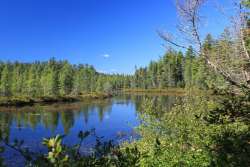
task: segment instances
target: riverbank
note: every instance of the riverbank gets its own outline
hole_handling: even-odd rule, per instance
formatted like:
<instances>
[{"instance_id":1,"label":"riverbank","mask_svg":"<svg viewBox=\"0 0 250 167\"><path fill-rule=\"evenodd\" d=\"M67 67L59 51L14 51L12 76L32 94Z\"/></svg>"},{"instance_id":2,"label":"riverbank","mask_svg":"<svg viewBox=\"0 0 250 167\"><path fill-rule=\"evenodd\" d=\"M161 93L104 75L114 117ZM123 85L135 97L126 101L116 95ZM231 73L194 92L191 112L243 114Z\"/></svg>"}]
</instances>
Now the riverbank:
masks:
<instances>
[{"instance_id":1,"label":"riverbank","mask_svg":"<svg viewBox=\"0 0 250 167\"><path fill-rule=\"evenodd\" d=\"M67 102L74 102L87 100L96 99L104 99L109 98L113 96L112 94L104 93L86 93L88 94L84 94L76 96L60 96L54 97L50 96L44 97L38 97L34 98L28 97L0 97L0 106L6 107L11 106L22 106L31 105L39 103L46 104L50 103Z\"/></svg>"},{"instance_id":2,"label":"riverbank","mask_svg":"<svg viewBox=\"0 0 250 167\"><path fill-rule=\"evenodd\" d=\"M164 89L123 89L122 91L123 93L136 94L148 94L146 93L161 95L185 95L187 91L183 88L166 88Z\"/></svg>"},{"instance_id":3,"label":"riverbank","mask_svg":"<svg viewBox=\"0 0 250 167\"><path fill-rule=\"evenodd\" d=\"M212 95L217 95L212 91L214 90L203 90L193 87L191 88L168 88L156 89L152 88L148 89L124 89L120 92L127 94L126 93L130 94L141 95L149 94L150 95L166 95L183 96L192 94L193 95ZM193 93L190 93L191 92Z\"/></svg>"}]
</instances>

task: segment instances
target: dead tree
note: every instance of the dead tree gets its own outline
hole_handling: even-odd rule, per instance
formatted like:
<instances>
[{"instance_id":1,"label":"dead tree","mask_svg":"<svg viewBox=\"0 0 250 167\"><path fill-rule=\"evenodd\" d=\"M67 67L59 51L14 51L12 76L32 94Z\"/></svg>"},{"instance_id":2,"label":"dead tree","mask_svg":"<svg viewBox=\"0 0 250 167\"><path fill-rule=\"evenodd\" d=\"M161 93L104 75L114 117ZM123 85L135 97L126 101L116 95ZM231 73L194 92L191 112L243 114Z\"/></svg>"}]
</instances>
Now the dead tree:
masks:
<instances>
[{"instance_id":1,"label":"dead tree","mask_svg":"<svg viewBox=\"0 0 250 167\"><path fill-rule=\"evenodd\" d=\"M248 51L245 40L247 36L246 35L248 31L246 23L248 19L246 16L240 3L237 4L239 11L237 15L235 20L241 20L237 23L235 23L234 30L233 42L232 46L232 52L230 52L228 56L230 57L232 64L228 63L224 65L218 56L220 53L220 48L215 52L213 56L209 52L205 52L203 48L200 32L201 26L201 21L200 10L205 4L207 0L176 0L176 6L178 14L179 19L178 30L181 34L180 36L185 39L188 43L188 45L183 44L178 42L173 39L171 34L167 33L159 33L162 38L168 43L172 45L186 49L191 45L195 49L197 54L204 57L206 64L216 72L222 76L223 76L226 81L235 86L239 88L244 88L250 90L250 59ZM234 62L238 62L237 66Z\"/></svg>"}]
</instances>

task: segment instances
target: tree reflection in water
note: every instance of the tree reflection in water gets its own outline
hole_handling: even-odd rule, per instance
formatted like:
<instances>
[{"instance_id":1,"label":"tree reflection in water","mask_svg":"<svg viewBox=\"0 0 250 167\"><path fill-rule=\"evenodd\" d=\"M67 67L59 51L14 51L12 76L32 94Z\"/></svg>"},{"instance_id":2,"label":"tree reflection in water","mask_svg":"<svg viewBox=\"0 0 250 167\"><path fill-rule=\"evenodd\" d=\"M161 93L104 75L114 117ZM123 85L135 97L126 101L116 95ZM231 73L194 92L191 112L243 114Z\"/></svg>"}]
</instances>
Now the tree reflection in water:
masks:
<instances>
[{"instance_id":1,"label":"tree reflection in water","mask_svg":"<svg viewBox=\"0 0 250 167\"><path fill-rule=\"evenodd\" d=\"M101 123L104 118L105 113L112 113L112 104L123 104L128 105L132 102L135 106L135 110L138 112L142 112L142 107L146 99L150 99L153 103L155 107L156 113L160 116L162 112L170 111L171 107L175 104L181 102L182 97L170 96L163 96L141 95L121 95L112 99L92 101L91 102L77 103L60 104L46 105L40 105L18 108L1 108L0 117L0 129L4 135L9 135L10 127L14 125L20 130L24 128L30 128L35 130L37 126L41 126L54 132L57 128L61 121L65 134L68 134L70 130L75 124L75 119L79 117L82 114L84 118L84 123L88 125L89 117L93 112L97 112L98 118Z\"/></svg>"},{"instance_id":2,"label":"tree reflection in water","mask_svg":"<svg viewBox=\"0 0 250 167\"><path fill-rule=\"evenodd\" d=\"M117 142L139 138L138 137L132 127L139 125L140 121L136 118L143 112L143 107L147 100L152 101L155 108L155 114L160 117L164 112L168 112L177 103L181 103L181 97L171 96L167 96L147 95L143 94L139 95L129 95L123 94L111 99L90 101L78 103L60 103L49 105L37 105L18 108L0 108L0 133L5 140L13 143L16 137L19 140L24 140L25 145L33 151L40 151L43 149L41 144L42 138L46 137L47 138L57 134L61 134L67 135L65 142L71 144L77 143L78 141L76 137L79 130L88 130L95 128L98 136L102 137L105 136L105 140L113 140ZM95 138L88 138L85 142L85 148L91 147L91 143L95 142ZM13 157L11 151L7 157Z\"/></svg>"}]
</instances>

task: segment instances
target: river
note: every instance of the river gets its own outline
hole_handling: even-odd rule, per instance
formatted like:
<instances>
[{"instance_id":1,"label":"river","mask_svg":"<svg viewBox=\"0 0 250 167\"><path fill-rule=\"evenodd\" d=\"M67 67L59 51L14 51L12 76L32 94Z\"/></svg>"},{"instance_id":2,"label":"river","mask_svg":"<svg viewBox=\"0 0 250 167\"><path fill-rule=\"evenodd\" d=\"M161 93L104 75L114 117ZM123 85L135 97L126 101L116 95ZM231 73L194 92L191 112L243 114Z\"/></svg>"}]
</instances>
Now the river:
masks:
<instances>
[{"instance_id":1,"label":"river","mask_svg":"<svg viewBox=\"0 0 250 167\"><path fill-rule=\"evenodd\" d=\"M82 152L89 153L94 146L97 138L103 141L107 141L111 140L117 144L126 141L138 140L141 137L135 132L134 128L140 125L139 113L143 113L142 107L145 100L149 99L154 102L154 104L159 112L166 112L170 110L172 106L180 100L181 97L161 95L119 95L112 98L103 100L95 100L73 103L60 103L49 105L39 105L17 108L12 107L6 108L0 108L0 126L2 134L11 144L16 139L25 143L21 146L35 152L45 152L46 148L41 143L43 139L54 136L58 134L65 135L63 142L68 145L73 145L79 142L78 135L79 131L86 131L91 130L96 134L86 138L81 149ZM20 154L9 147L5 146L5 152L0 155L6 160L4 162L9 166L24 166L24 160Z\"/></svg>"}]
</instances>

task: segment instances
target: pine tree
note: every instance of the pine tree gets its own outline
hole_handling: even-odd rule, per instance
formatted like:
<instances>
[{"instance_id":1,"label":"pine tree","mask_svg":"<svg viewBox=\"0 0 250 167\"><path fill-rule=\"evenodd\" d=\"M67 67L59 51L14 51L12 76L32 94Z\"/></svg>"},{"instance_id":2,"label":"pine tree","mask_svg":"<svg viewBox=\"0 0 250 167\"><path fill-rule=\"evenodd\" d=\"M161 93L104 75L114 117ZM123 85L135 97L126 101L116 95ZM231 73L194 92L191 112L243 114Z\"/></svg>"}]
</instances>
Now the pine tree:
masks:
<instances>
[{"instance_id":1,"label":"pine tree","mask_svg":"<svg viewBox=\"0 0 250 167\"><path fill-rule=\"evenodd\" d=\"M184 58L182 52L178 52L176 66L177 70L176 71L176 78L177 86L179 87L183 87L184 85L184 72L183 74L184 70L183 71L184 63Z\"/></svg>"},{"instance_id":2,"label":"pine tree","mask_svg":"<svg viewBox=\"0 0 250 167\"><path fill-rule=\"evenodd\" d=\"M63 64L63 66L61 70L60 69L59 78L59 83L60 91L60 95L64 96L65 95L69 95L71 93L73 86L73 72L72 68L68 62L66 60Z\"/></svg>"},{"instance_id":3,"label":"pine tree","mask_svg":"<svg viewBox=\"0 0 250 167\"><path fill-rule=\"evenodd\" d=\"M157 82L157 74L158 66L156 62L151 61L148 68L149 82L149 87L153 88L157 87L158 83Z\"/></svg>"},{"instance_id":4,"label":"pine tree","mask_svg":"<svg viewBox=\"0 0 250 167\"><path fill-rule=\"evenodd\" d=\"M96 87L96 91L98 92L102 92L104 89L103 84L104 86L104 80L102 76L99 76L97 80Z\"/></svg>"},{"instance_id":5,"label":"pine tree","mask_svg":"<svg viewBox=\"0 0 250 167\"><path fill-rule=\"evenodd\" d=\"M0 91L1 95L6 96L11 96L11 75L10 66L9 64L5 64L4 68L3 69L1 74L0 87Z\"/></svg>"},{"instance_id":6,"label":"pine tree","mask_svg":"<svg viewBox=\"0 0 250 167\"><path fill-rule=\"evenodd\" d=\"M18 96L22 94L23 86L24 82L23 73L23 65L17 62L15 62L13 66L12 81L12 85L11 89L12 95Z\"/></svg>"},{"instance_id":7,"label":"pine tree","mask_svg":"<svg viewBox=\"0 0 250 167\"><path fill-rule=\"evenodd\" d=\"M193 75L192 73L193 69L193 65L194 55L193 48L191 47L189 47L186 53L185 60L184 78L185 82L185 86L187 87L191 87L193 83Z\"/></svg>"},{"instance_id":8,"label":"pine tree","mask_svg":"<svg viewBox=\"0 0 250 167\"><path fill-rule=\"evenodd\" d=\"M38 93L37 89L38 87L38 81L37 76L35 63L34 65L33 63L29 69L28 74L27 89L28 87L28 95L32 97L36 96Z\"/></svg>"}]
</instances>

